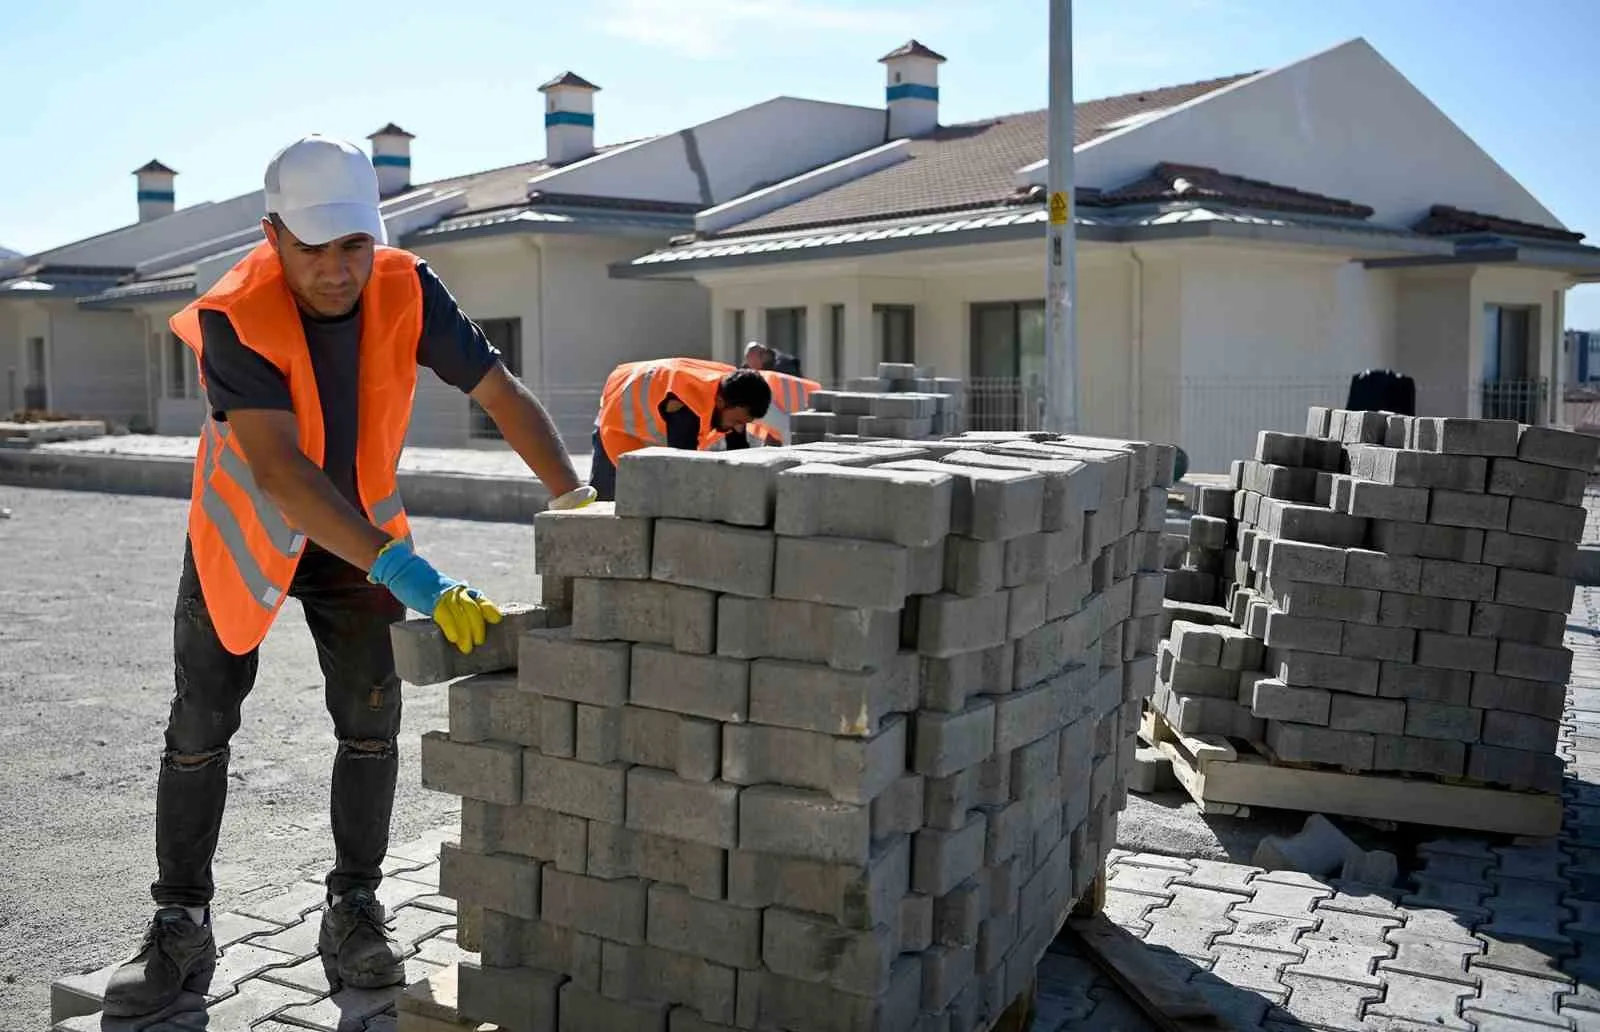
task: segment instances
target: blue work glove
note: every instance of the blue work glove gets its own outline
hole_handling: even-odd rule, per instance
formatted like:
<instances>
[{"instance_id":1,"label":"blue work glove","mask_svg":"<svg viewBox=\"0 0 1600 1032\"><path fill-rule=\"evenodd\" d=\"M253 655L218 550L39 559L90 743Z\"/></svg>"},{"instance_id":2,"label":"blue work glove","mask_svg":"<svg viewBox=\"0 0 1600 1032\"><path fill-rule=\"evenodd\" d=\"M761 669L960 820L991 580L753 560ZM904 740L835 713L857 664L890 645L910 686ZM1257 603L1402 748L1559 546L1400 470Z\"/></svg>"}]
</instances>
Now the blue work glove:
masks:
<instances>
[{"instance_id":1,"label":"blue work glove","mask_svg":"<svg viewBox=\"0 0 1600 1032\"><path fill-rule=\"evenodd\" d=\"M397 539L382 548L369 574L369 581L384 585L408 608L432 617L450 642L464 655L485 642L486 626L500 622L502 614L496 605L468 585L442 574L403 541Z\"/></svg>"}]
</instances>

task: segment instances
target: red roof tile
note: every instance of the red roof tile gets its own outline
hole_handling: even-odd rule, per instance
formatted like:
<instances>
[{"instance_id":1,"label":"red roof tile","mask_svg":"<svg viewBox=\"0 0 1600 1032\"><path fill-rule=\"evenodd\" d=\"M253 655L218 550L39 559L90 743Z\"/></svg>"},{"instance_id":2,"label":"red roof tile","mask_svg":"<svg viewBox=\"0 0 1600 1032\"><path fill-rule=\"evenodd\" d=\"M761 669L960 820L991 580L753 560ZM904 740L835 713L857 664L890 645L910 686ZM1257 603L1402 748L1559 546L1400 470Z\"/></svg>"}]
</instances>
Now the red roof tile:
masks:
<instances>
[{"instance_id":1,"label":"red roof tile","mask_svg":"<svg viewBox=\"0 0 1600 1032\"><path fill-rule=\"evenodd\" d=\"M1475 233L1490 233L1578 244L1584 237L1583 233L1466 210L1447 205L1434 205L1427 214L1412 227L1414 231L1426 235L1445 236Z\"/></svg>"},{"instance_id":2,"label":"red roof tile","mask_svg":"<svg viewBox=\"0 0 1600 1032\"><path fill-rule=\"evenodd\" d=\"M1362 204L1234 175L1201 166L1164 162L1140 179L1117 189L1100 193L1098 203L1105 205L1197 201L1217 201L1261 209L1365 219L1373 214L1372 208Z\"/></svg>"},{"instance_id":3,"label":"red roof tile","mask_svg":"<svg viewBox=\"0 0 1600 1032\"><path fill-rule=\"evenodd\" d=\"M1048 110L1038 110L969 123L943 126L928 135L908 142L910 158L735 226L715 235L725 236L893 218L1014 203L1020 199L1014 180L1017 169L1045 158L1048 141ZM1256 73L1244 74L1083 102L1075 106L1075 138L1078 145L1111 131L1114 123L1139 114L1151 113L1193 100Z\"/></svg>"}]
</instances>

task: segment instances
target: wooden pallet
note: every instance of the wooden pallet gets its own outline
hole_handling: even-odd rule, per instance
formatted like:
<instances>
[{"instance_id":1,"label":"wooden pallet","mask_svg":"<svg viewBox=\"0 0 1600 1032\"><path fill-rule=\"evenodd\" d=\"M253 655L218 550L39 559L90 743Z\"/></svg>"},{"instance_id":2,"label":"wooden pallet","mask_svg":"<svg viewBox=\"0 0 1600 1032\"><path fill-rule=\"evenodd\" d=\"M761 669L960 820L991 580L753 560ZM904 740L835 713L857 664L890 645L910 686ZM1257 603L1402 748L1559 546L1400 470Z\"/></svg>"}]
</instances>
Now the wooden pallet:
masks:
<instances>
[{"instance_id":1,"label":"wooden pallet","mask_svg":"<svg viewBox=\"0 0 1600 1032\"><path fill-rule=\"evenodd\" d=\"M1246 816L1251 805L1484 832L1545 837L1557 835L1563 822L1562 796L1371 773L1359 773L1274 763L1257 751L1241 752L1227 738L1213 735L1187 735L1174 731L1163 715L1147 708L1141 721L1140 738L1170 758L1175 776L1203 813Z\"/></svg>"}]
</instances>

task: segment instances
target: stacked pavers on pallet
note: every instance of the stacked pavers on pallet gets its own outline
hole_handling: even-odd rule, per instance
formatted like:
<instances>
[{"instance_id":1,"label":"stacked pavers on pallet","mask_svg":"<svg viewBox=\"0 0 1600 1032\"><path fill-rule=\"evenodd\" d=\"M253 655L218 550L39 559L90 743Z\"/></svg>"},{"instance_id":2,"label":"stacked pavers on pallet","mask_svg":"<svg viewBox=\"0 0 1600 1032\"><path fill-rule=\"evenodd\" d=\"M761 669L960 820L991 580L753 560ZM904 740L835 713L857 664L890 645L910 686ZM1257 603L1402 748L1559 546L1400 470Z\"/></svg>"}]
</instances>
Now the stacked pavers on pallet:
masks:
<instances>
[{"instance_id":1,"label":"stacked pavers on pallet","mask_svg":"<svg viewBox=\"0 0 1600 1032\"><path fill-rule=\"evenodd\" d=\"M867 439L900 439L919 440L957 434L965 428L965 384L959 379L935 378L930 370L912 364L880 363L877 377L847 379L842 390L820 390L811 395L810 408L791 417L793 444L813 443L839 436L854 436Z\"/></svg>"},{"instance_id":2,"label":"stacked pavers on pallet","mask_svg":"<svg viewBox=\"0 0 1600 1032\"><path fill-rule=\"evenodd\" d=\"M1514 789L1559 792L1561 766L1555 750L1572 655L1561 643L1574 588L1572 571L1584 519L1582 494L1600 439L1511 421L1424 417L1313 408L1305 435L1261 432L1254 459L1234 463L1236 565L1219 601L1231 609L1232 626L1204 627L1177 620L1162 647L1156 705L1178 730L1262 740L1279 761L1339 766L1349 771L1434 776ZM1238 668L1240 631L1265 646L1260 673Z\"/></svg>"},{"instance_id":3,"label":"stacked pavers on pallet","mask_svg":"<svg viewBox=\"0 0 1600 1032\"><path fill-rule=\"evenodd\" d=\"M1203 485L1190 485L1189 500L1193 514L1188 520L1186 539L1174 534L1164 539L1164 554L1176 555L1176 565L1169 564L1165 596L1176 601L1192 603L1212 603L1221 594L1221 586L1232 579L1237 557L1236 545L1232 538L1233 492L1231 488Z\"/></svg>"},{"instance_id":4,"label":"stacked pavers on pallet","mask_svg":"<svg viewBox=\"0 0 1600 1032\"><path fill-rule=\"evenodd\" d=\"M460 1015L517 1032L596 1029L981 1030L1024 991L1071 903L1092 884L1115 837L1141 701L1151 687L1160 608L1159 529L1172 449L1080 437L1052 442L984 435L921 448L820 445L726 453L641 450L620 461L616 504L537 517L537 563L548 593L542 626L521 633L517 672L453 683L450 732L424 736L423 783L463 797L461 844L443 851L440 889L477 917L481 963L460 968Z\"/></svg>"}]
</instances>

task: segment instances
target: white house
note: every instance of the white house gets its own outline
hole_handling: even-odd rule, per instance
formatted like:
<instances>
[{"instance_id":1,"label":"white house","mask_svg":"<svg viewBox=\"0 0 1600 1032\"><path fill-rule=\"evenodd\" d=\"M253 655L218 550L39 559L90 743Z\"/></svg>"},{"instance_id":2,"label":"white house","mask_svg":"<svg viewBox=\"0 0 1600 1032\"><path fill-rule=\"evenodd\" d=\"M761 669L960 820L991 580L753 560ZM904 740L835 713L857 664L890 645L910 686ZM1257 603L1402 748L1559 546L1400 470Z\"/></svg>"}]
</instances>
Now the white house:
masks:
<instances>
[{"instance_id":1,"label":"white house","mask_svg":"<svg viewBox=\"0 0 1600 1032\"><path fill-rule=\"evenodd\" d=\"M1586 246L1369 45L1359 38L1282 68L1077 104L1075 226L1079 247L1076 316L1081 427L1090 432L1177 441L1198 470L1216 470L1248 452L1257 428L1299 428L1308 404L1343 404L1353 372L1390 367L1415 378L1420 413L1497 415L1549 422L1560 395L1564 291L1600 275L1600 250ZM944 375L973 378L972 412L979 425L1010 425L1038 418L1044 349L1047 111L1032 111L957 125L939 125L937 71L944 58L914 41L884 57L888 138L840 160L698 212L693 233L613 268L619 278L693 280L711 292L713 356L731 362L741 341L753 337L801 355L806 375L829 381L870 374L878 361L917 361Z\"/></svg>"}]
</instances>

